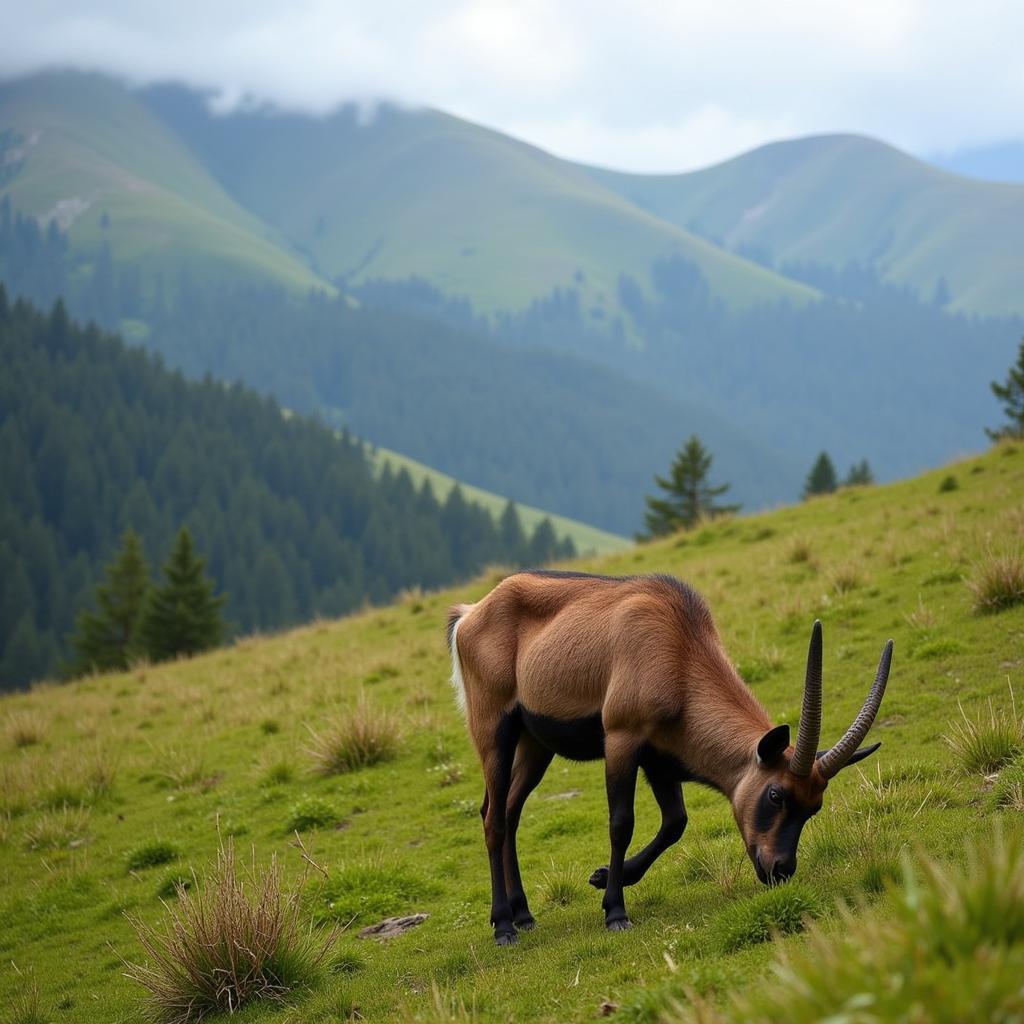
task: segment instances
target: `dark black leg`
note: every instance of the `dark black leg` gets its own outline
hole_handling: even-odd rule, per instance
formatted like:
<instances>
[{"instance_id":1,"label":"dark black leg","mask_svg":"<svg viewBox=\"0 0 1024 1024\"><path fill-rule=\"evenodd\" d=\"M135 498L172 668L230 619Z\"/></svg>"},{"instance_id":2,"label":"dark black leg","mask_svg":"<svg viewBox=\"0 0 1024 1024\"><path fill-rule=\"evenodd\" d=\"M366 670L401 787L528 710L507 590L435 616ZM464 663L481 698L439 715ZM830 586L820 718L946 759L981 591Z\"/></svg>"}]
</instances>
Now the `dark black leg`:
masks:
<instances>
[{"instance_id":1,"label":"dark black leg","mask_svg":"<svg viewBox=\"0 0 1024 1024\"><path fill-rule=\"evenodd\" d=\"M492 889L491 923L494 927L495 940L498 945L513 945L517 938L506 888L503 859L503 851L506 833L506 810L512 773L513 759L521 728L521 722L518 713L504 715L496 730L494 744L484 760L484 772L487 791L483 808L484 831L490 866Z\"/></svg>"},{"instance_id":2,"label":"dark black leg","mask_svg":"<svg viewBox=\"0 0 1024 1024\"><path fill-rule=\"evenodd\" d=\"M638 765L638 744L631 735L619 733L608 733L605 740L606 784L609 807L609 827L611 850L605 894L602 901L607 929L614 931L628 929L631 924L625 909L623 892L625 855L633 835L635 790Z\"/></svg>"},{"instance_id":3,"label":"dark black leg","mask_svg":"<svg viewBox=\"0 0 1024 1024\"><path fill-rule=\"evenodd\" d=\"M504 850L504 862L506 886L515 926L521 929L528 929L534 927L535 921L529 909L521 877L516 846L516 835L523 807L529 795L541 781L553 757L552 752L543 747L529 733L523 732L516 749L506 817L506 834Z\"/></svg>"},{"instance_id":4,"label":"dark black leg","mask_svg":"<svg viewBox=\"0 0 1024 1024\"><path fill-rule=\"evenodd\" d=\"M662 813L662 822L658 832L650 843L635 855L625 860L623 868L623 884L627 886L635 884L640 881L657 858L682 837L687 821L683 800L681 784L654 768L645 766L644 771L651 789ZM607 887L608 867L602 867L595 870L589 880L591 885L603 890Z\"/></svg>"}]
</instances>

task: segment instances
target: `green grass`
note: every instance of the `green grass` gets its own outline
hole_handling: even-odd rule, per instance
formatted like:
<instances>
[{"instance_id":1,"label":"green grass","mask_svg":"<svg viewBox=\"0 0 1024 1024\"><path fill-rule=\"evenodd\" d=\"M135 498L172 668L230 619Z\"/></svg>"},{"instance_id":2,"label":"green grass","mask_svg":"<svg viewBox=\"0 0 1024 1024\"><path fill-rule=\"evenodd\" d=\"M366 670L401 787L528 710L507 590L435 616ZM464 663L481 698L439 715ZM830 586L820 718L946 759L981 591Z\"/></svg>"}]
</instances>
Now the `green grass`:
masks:
<instances>
[{"instance_id":1,"label":"green grass","mask_svg":"<svg viewBox=\"0 0 1024 1024\"><path fill-rule=\"evenodd\" d=\"M943 739L964 715L978 723L1010 711L1008 682L1021 693L1024 605L985 615L974 612L970 573L993 545L1019 543L1024 522L1024 451L996 451L953 468L962 486L940 497L937 487L950 468L899 484L844 493L763 515L708 524L695 534L575 563L581 568L612 573L668 571L695 583L709 601L731 658L761 670L753 689L776 721L797 724L808 631L816 615L825 625L825 743L837 738L860 706L885 638L897 641L889 691L871 737L884 743L874 759L840 774L829 786L825 808L804 830L795 884L767 891L757 883L725 800L704 788L687 785L687 833L626 896L635 929L609 936L589 873L607 861L607 813L601 764L556 761L526 808L519 836L523 876L538 925L513 949L496 949L490 936L488 871L478 810L482 793L480 770L450 693L443 624L449 603L483 596L497 576L367 613L269 638L244 640L201 658L49 687L0 699L0 921L0 1008L11 1009L31 976L40 991L35 1008L48 1021L147 1021L145 990L121 972L147 956L126 914L152 928L166 928L174 878L198 877L200 892L223 835L244 829L238 856L265 866L276 855L286 891L301 886L301 920L346 925L323 971L281 1009L255 1004L239 1021L322 1024L358 1013L363 1020L591 1022L608 1000L629 1020L653 1020L666 1007L698 996L728 1016L733 996L769 999L768 980L780 952L794 958L849 933L889 936L906 928L902 859L927 853L958 868L969 840L987 842L998 819L1009 841L1024 829L1015 802L1015 761L994 778L966 769ZM309 728L319 732L365 688L402 731L394 759L338 774L320 775L308 756ZM1008 898L995 890L968 910L933 903L922 921L946 912L973 937L948 952L958 986L977 983L976 938L1001 935L998 912ZM357 929L387 914L429 913L424 924L385 944L359 940ZM153 837L174 843L180 858L167 866L126 871L130 855ZM309 799L328 805L332 821L293 836L292 811ZM660 816L642 785L637 798L636 848L655 834ZM18 747L2 724L28 713L41 740ZM836 588L837 572L855 563L856 586ZM33 849L27 836L41 828L59 840Z\"/></svg>"},{"instance_id":2,"label":"green grass","mask_svg":"<svg viewBox=\"0 0 1024 1024\"><path fill-rule=\"evenodd\" d=\"M394 473L406 468L417 488L425 480L429 480L437 498L443 502L456 484L460 486L466 498L483 506L497 519L503 510L508 499L472 485L467 484L406 456L380 447L372 449L369 453L376 471L380 472L388 464ZM559 538L569 535L580 555L600 555L624 551L633 545L628 539L582 522L517 503L520 519L527 533L531 533L544 518L549 518Z\"/></svg>"}]
</instances>

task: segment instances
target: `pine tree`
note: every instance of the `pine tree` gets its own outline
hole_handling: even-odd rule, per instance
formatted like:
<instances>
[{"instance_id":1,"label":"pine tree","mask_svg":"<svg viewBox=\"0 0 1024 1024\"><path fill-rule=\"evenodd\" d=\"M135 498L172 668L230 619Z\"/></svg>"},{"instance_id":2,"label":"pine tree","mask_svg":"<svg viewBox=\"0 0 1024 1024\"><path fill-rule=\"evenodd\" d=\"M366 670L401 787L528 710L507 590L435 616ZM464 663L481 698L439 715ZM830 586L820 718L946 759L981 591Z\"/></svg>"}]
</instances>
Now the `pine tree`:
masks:
<instances>
[{"instance_id":1,"label":"pine tree","mask_svg":"<svg viewBox=\"0 0 1024 1024\"><path fill-rule=\"evenodd\" d=\"M815 462L806 480L803 492L804 499L810 496L834 492L838 487L837 477L833 462L826 452L822 451Z\"/></svg>"},{"instance_id":2,"label":"pine tree","mask_svg":"<svg viewBox=\"0 0 1024 1024\"><path fill-rule=\"evenodd\" d=\"M858 463L856 463L851 466L843 482L843 486L869 485L875 481L867 459L863 459Z\"/></svg>"},{"instance_id":3,"label":"pine tree","mask_svg":"<svg viewBox=\"0 0 1024 1024\"><path fill-rule=\"evenodd\" d=\"M105 569L105 581L96 588L96 611L82 611L77 618L77 633L71 638L76 653L70 672L76 675L96 670L115 670L127 668L133 656L139 653L139 624L149 585L148 573L140 538L129 528L124 535L116 558Z\"/></svg>"},{"instance_id":4,"label":"pine tree","mask_svg":"<svg viewBox=\"0 0 1024 1024\"><path fill-rule=\"evenodd\" d=\"M515 503L510 498L506 503L499 519L498 528L503 558L515 565L520 565L533 558L527 558L527 541Z\"/></svg>"},{"instance_id":5,"label":"pine tree","mask_svg":"<svg viewBox=\"0 0 1024 1024\"><path fill-rule=\"evenodd\" d=\"M715 500L729 489L729 483L712 486L706 481L714 457L704 448L697 435L692 435L678 452L671 466L668 478L655 475L655 481L665 493L665 497L647 496L645 519L648 537L658 537L692 526L702 517L709 518L738 510L740 505L718 505Z\"/></svg>"},{"instance_id":6,"label":"pine tree","mask_svg":"<svg viewBox=\"0 0 1024 1024\"><path fill-rule=\"evenodd\" d=\"M986 428L986 434L993 440L1009 437L1024 438L1024 339L1022 339L1016 363L1009 368L1005 383L991 382L991 389L996 398L1001 402L1009 422L994 430Z\"/></svg>"},{"instance_id":7,"label":"pine tree","mask_svg":"<svg viewBox=\"0 0 1024 1024\"><path fill-rule=\"evenodd\" d=\"M224 631L221 609L226 597L213 595L214 584L204 573L205 562L195 551L191 535L186 527L182 527L169 557L163 567L166 582L151 591L142 619L141 634L147 654L154 661L166 660L182 654L190 656L215 646L220 642Z\"/></svg>"}]
</instances>

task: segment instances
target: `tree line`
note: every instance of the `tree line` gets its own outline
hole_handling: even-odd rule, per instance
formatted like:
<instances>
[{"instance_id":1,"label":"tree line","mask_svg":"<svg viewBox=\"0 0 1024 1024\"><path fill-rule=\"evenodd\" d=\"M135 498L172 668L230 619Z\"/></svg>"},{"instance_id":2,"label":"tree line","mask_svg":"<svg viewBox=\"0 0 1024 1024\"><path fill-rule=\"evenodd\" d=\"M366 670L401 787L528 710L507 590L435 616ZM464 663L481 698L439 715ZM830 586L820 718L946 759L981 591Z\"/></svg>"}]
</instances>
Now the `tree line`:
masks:
<instances>
[{"instance_id":1,"label":"tree line","mask_svg":"<svg viewBox=\"0 0 1024 1024\"><path fill-rule=\"evenodd\" d=\"M557 537L549 520L527 536L512 505L499 521L456 488L440 499L427 481L417 488L406 471L373 473L362 441L300 416L285 416L276 401L243 387L213 380L189 381L154 357L92 327L76 327L59 301L47 315L23 301L10 302L0 286L0 480L0 576L4 581L0 612L0 689L54 672L71 654L67 639L79 611L93 607L95 587L127 528L132 527L151 556L168 551L180 527L187 526L225 600L224 617L232 631L277 629L318 615L335 616L370 603L383 603L411 585L431 588L474 575L486 564L537 564L573 554L571 541Z\"/></svg>"}]
</instances>

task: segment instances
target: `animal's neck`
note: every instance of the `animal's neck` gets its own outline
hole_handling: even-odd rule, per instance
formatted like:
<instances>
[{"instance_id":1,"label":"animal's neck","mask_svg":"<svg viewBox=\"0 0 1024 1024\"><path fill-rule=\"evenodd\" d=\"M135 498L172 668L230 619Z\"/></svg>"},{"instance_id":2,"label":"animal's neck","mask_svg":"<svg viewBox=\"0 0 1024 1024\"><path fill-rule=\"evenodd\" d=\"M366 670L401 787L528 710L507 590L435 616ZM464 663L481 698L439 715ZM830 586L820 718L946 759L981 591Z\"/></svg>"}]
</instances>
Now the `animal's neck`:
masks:
<instances>
[{"instance_id":1,"label":"animal's neck","mask_svg":"<svg viewBox=\"0 0 1024 1024\"><path fill-rule=\"evenodd\" d=\"M678 739L682 759L694 772L731 799L741 779L750 766L760 738L773 726L765 710L739 677L723 654L713 659L710 665L689 681L686 687L682 732Z\"/></svg>"}]
</instances>

